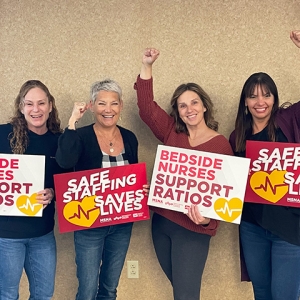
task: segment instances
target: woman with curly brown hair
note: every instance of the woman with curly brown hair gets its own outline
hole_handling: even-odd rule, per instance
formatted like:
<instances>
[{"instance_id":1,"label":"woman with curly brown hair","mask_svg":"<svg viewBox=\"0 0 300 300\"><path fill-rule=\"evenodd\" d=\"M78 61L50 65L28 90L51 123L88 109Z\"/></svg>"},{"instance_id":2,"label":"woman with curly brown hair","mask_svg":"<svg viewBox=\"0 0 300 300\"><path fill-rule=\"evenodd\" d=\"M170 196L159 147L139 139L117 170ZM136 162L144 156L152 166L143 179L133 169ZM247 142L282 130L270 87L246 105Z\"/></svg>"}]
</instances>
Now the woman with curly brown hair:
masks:
<instances>
[{"instance_id":1,"label":"woman with curly brown hair","mask_svg":"<svg viewBox=\"0 0 300 300\"><path fill-rule=\"evenodd\" d=\"M63 171L56 162L55 157L58 138L61 132L60 124L54 98L44 84L37 80L30 80L23 84L14 104L14 113L10 123L0 125L0 153L11 154L45 155L45 171L44 190L38 192L37 202L43 204L44 208L42 217L10 216L0 216L0 299L19 299L19 283L24 269L29 280L30 299L41 300L47 300L53 297L56 266L56 244L53 231L54 225L54 190L53 175Z\"/></svg>"}]
</instances>

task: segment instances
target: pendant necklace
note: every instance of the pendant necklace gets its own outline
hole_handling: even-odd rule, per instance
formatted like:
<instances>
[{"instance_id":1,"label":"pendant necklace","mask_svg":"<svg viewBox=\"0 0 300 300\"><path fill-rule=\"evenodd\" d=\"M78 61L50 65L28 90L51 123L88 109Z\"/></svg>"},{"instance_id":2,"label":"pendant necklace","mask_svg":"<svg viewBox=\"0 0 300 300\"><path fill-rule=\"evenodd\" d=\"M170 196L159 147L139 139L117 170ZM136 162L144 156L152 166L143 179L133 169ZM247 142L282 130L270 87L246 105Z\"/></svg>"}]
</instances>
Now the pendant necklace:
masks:
<instances>
[{"instance_id":1,"label":"pendant necklace","mask_svg":"<svg viewBox=\"0 0 300 300\"><path fill-rule=\"evenodd\" d=\"M114 152L114 144L113 142L117 134L118 130L117 129L112 139L110 140L105 137L102 133L98 131L102 137L103 137L109 141L109 152L112 153Z\"/></svg>"},{"instance_id":2,"label":"pendant necklace","mask_svg":"<svg viewBox=\"0 0 300 300\"><path fill-rule=\"evenodd\" d=\"M114 135L112 140L109 140L109 149L110 153L113 153L114 151L114 143L113 142L116 136L118 131L116 131L115 135Z\"/></svg>"},{"instance_id":3,"label":"pendant necklace","mask_svg":"<svg viewBox=\"0 0 300 300\"><path fill-rule=\"evenodd\" d=\"M111 140L109 144L110 148L109 150L111 154L112 153L114 152L113 144Z\"/></svg>"},{"instance_id":4,"label":"pendant necklace","mask_svg":"<svg viewBox=\"0 0 300 300\"><path fill-rule=\"evenodd\" d=\"M107 139L109 140L109 152L112 153L114 152L114 143L113 142L115 138L116 134L115 134L112 140Z\"/></svg>"}]
</instances>

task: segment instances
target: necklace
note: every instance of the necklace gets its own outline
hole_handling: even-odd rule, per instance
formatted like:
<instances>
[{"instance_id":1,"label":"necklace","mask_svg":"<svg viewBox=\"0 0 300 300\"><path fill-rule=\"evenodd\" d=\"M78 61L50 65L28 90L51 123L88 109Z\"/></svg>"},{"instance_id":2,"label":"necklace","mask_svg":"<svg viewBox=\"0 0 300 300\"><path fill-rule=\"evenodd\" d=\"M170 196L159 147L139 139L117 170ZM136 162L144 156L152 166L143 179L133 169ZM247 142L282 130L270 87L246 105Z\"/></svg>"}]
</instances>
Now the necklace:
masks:
<instances>
[{"instance_id":1,"label":"necklace","mask_svg":"<svg viewBox=\"0 0 300 300\"><path fill-rule=\"evenodd\" d=\"M110 148L109 150L111 154L112 153L114 152L113 144L111 140L109 144Z\"/></svg>"},{"instance_id":2,"label":"necklace","mask_svg":"<svg viewBox=\"0 0 300 300\"><path fill-rule=\"evenodd\" d=\"M113 142L116 137L116 136L118 132L118 130L115 131L115 134L114 134L112 139L109 139L103 135L100 131L96 130L96 132L97 132L104 138L109 141L108 146L109 144L109 152L112 153L114 152L114 144Z\"/></svg>"}]
</instances>

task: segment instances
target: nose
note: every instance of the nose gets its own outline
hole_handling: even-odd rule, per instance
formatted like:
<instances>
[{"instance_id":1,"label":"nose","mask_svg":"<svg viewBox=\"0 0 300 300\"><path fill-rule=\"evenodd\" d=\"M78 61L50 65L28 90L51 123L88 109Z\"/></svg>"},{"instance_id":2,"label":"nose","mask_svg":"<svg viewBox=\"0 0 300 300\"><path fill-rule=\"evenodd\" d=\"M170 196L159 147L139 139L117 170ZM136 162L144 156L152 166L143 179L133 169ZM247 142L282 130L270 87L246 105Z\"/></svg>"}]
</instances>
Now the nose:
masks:
<instances>
[{"instance_id":1,"label":"nose","mask_svg":"<svg viewBox=\"0 0 300 300\"><path fill-rule=\"evenodd\" d=\"M263 105L265 101L265 99L262 95L257 97L257 101L258 105Z\"/></svg>"},{"instance_id":2,"label":"nose","mask_svg":"<svg viewBox=\"0 0 300 300\"><path fill-rule=\"evenodd\" d=\"M192 110L192 105L187 105L187 112L193 111Z\"/></svg>"},{"instance_id":3,"label":"nose","mask_svg":"<svg viewBox=\"0 0 300 300\"><path fill-rule=\"evenodd\" d=\"M105 112L110 112L111 110L111 105L110 104L106 104L105 107Z\"/></svg>"},{"instance_id":4,"label":"nose","mask_svg":"<svg viewBox=\"0 0 300 300\"><path fill-rule=\"evenodd\" d=\"M36 112L39 110L37 102L36 104L33 104L33 111Z\"/></svg>"}]
</instances>

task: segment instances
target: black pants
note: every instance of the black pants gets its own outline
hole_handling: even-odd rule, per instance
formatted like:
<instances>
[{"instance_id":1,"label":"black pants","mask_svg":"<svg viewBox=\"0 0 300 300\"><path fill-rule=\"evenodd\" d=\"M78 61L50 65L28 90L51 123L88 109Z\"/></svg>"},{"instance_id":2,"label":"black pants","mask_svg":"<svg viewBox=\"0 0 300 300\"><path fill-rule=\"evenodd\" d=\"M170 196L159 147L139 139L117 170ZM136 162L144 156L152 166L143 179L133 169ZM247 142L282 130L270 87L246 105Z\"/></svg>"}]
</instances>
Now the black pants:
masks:
<instances>
[{"instance_id":1,"label":"black pants","mask_svg":"<svg viewBox=\"0 0 300 300\"><path fill-rule=\"evenodd\" d=\"M154 214L152 220L152 237L157 257L164 272L170 281L173 287L174 300L200 300L200 294L201 280L208 253L210 240L211 236L194 232L186 229L179 225L155 213Z\"/></svg>"}]
</instances>

